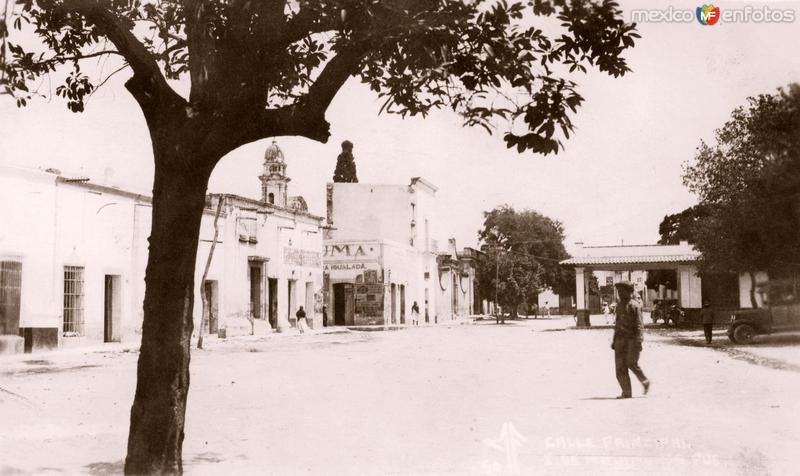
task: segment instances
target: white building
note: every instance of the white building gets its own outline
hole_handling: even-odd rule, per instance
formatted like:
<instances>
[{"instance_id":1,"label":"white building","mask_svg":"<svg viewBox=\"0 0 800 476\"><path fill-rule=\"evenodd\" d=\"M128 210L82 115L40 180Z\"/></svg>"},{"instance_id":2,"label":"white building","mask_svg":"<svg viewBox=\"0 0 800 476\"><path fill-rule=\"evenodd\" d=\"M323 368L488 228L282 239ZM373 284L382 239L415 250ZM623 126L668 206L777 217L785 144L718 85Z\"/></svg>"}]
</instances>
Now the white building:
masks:
<instances>
[{"instance_id":1,"label":"white building","mask_svg":"<svg viewBox=\"0 0 800 476\"><path fill-rule=\"evenodd\" d=\"M629 245L607 246L581 246L572 258L562 261L562 265L574 266L576 273L576 296L579 325L586 320L589 313L589 297L587 278L590 274L600 271L613 272L612 282L623 280L631 281L643 298L668 296L675 299L678 305L684 309L691 320L696 320L704 302L709 301L714 308L748 308L752 306L749 300L750 278L747 274L724 276L719 276L704 280L698 275L697 262L702 255L685 240L676 245ZM676 289L674 293L663 289L647 293L646 282L648 270L674 270ZM758 284L768 279L766 273L757 273L756 278ZM723 317L730 315L722 312Z\"/></svg>"},{"instance_id":2,"label":"white building","mask_svg":"<svg viewBox=\"0 0 800 476\"><path fill-rule=\"evenodd\" d=\"M294 325L296 311L303 305L310 326L322 326L322 218L309 213L304 199L299 196L288 196L286 163L282 150L274 142L265 152L264 174L259 177L262 183L262 199L258 200L230 194L210 194L208 210L216 210L218 201L224 199L223 216L220 221L218 241L205 287L211 294L207 329L213 332L219 325L226 327L228 335L249 332L252 326L247 316L252 316L254 320L252 327L282 330ZM202 222L195 282L200 283L204 266L213 238L213 217ZM195 308L200 309L199 292Z\"/></svg>"},{"instance_id":3,"label":"white building","mask_svg":"<svg viewBox=\"0 0 800 476\"><path fill-rule=\"evenodd\" d=\"M65 176L55 170L44 171L5 166L0 169L0 199L5 205L0 214L0 334L24 336L27 349L140 339L143 312L144 280L151 221L151 197L92 182L85 178ZM282 153L275 143L265 153L265 173L261 176L263 196L258 200L232 195L210 195L202 222L196 268L195 317L197 329L202 311L200 290L202 274L214 234L213 223L218 200L226 199L218 222L219 234L206 286L210 294L210 308L207 323L212 331L227 327L228 334L286 328L293 324L297 307L304 305L311 325L321 325L322 283L322 218L308 213L303 197L287 197L286 164Z\"/></svg>"},{"instance_id":4,"label":"white building","mask_svg":"<svg viewBox=\"0 0 800 476\"><path fill-rule=\"evenodd\" d=\"M330 325L371 325L410 324L412 304L417 303L420 313L420 323L435 323L471 314L474 296L474 256L460 257L455 250L455 242L451 241L447 250L439 250L435 199L436 187L418 176L407 185L348 183L332 183L327 185L327 207L328 229L326 233L324 260L325 299Z\"/></svg>"}]
</instances>

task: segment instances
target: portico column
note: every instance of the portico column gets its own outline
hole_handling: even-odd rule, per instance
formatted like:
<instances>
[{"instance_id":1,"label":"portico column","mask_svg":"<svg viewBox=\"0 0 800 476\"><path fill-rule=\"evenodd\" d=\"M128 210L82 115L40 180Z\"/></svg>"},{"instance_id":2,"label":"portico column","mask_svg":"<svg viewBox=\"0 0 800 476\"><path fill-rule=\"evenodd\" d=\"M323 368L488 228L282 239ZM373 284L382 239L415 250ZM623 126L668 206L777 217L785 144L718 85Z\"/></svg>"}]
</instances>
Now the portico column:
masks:
<instances>
[{"instance_id":1,"label":"portico column","mask_svg":"<svg viewBox=\"0 0 800 476\"><path fill-rule=\"evenodd\" d=\"M587 309L586 288L585 269L581 267L576 267L575 271L576 273L576 302L577 306L576 315L576 321L577 327L586 327L590 326L589 310Z\"/></svg>"},{"instance_id":2,"label":"portico column","mask_svg":"<svg viewBox=\"0 0 800 476\"><path fill-rule=\"evenodd\" d=\"M585 296L585 283L584 268L580 267L575 267L576 291L576 305L578 310L586 309Z\"/></svg>"}]
</instances>

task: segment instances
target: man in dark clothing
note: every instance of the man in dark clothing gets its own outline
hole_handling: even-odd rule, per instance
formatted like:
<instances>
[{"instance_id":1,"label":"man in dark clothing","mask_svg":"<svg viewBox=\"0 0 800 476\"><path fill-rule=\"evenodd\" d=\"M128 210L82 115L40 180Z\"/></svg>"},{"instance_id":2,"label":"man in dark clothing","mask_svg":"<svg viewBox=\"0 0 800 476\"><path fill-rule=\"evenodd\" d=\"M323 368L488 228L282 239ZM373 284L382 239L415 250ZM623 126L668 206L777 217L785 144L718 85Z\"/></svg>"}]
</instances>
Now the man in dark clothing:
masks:
<instances>
[{"instance_id":1,"label":"man in dark clothing","mask_svg":"<svg viewBox=\"0 0 800 476\"><path fill-rule=\"evenodd\" d=\"M632 284L626 280L615 284L619 298L615 313L616 317L613 340L611 346L615 353L616 376L623 393L618 398L632 398L629 370L636 376L643 386L645 395L649 391L650 383L639 366L638 361L642 349L643 331L642 311L640 305L631 299L634 289Z\"/></svg>"},{"instance_id":2,"label":"man in dark clothing","mask_svg":"<svg viewBox=\"0 0 800 476\"><path fill-rule=\"evenodd\" d=\"M296 313L297 322L297 326L300 334L303 334L307 325L306 320L306 313L303 307L301 305Z\"/></svg>"},{"instance_id":3,"label":"man in dark clothing","mask_svg":"<svg viewBox=\"0 0 800 476\"><path fill-rule=\"evenodd\" d=\"M708 301L706 301L701 312L701 318L704 330L705 338L707 344L710 344L712 342L713 320L713 312Z\"/></svg>"}]
</instances>

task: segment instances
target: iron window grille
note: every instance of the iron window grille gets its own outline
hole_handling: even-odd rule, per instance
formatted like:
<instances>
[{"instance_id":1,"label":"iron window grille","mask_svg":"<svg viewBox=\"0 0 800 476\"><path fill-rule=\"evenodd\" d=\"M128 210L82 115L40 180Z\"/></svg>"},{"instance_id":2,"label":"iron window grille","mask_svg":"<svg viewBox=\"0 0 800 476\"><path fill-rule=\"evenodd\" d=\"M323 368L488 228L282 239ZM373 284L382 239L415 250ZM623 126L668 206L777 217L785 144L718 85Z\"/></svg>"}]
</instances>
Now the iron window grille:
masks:
<instances>
[{"instance_id":1,"label":"iron window grille","mask_svg":"<svg viewBox=\"0 0 800 476\"><path fill-rule=\"evenodd\" d=\"M63 314L63 337L79 337L84 335L84 267L64 266L64 291Z\"/></svg>"},{"instance_id":2,"label":"iron window grille","mask_svg":"<svg viewBox=\"0 0 800 476\"><path fill-rule=\"evenodd\" d=\"M17 334L19 329L21 284L21 271L22 263L18 261L12 261L0 261L0 334Z\"/></svg>"}]
</instances>

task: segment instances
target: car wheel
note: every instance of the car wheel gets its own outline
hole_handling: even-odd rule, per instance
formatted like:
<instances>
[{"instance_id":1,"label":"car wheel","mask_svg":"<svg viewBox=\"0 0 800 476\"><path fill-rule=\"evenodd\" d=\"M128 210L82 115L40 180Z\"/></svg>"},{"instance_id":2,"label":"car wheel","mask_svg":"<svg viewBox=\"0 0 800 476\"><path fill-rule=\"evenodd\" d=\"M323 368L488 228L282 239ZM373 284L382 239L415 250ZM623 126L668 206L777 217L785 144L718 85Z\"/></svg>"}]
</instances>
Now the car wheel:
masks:
<instances>
[{"instance_id":1,"label":"car wheel","mask_svg":"<svg viewBox=\"0 0 800 476\"><path fill-rule=\"evenodd\" d=\"M755 335L755 329L751 326L747 324L741 324L734 329L733 334L733 340L735 343L748 344L752 343L753 339Z\"/></svg>"}]
</instances>

